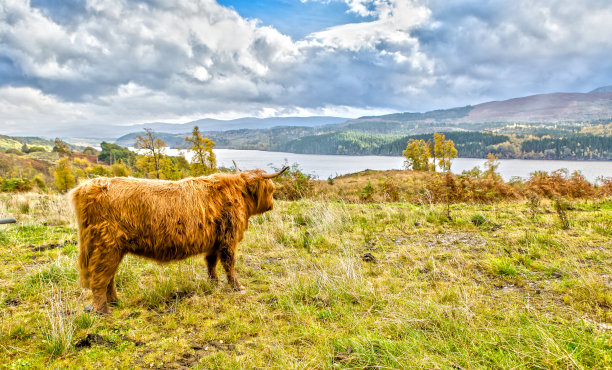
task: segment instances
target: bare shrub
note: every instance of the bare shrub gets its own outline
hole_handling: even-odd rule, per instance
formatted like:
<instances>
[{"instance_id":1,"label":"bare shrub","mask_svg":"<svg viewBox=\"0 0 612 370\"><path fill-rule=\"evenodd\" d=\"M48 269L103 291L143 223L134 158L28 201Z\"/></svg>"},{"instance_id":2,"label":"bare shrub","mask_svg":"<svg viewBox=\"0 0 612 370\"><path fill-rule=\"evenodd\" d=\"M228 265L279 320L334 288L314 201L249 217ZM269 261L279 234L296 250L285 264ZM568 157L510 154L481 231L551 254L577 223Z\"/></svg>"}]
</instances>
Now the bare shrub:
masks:
<instances>
[{"instance_id":1,"label":"bare shrub","mask_svg":"<svg viewBox=\"0 0 612 370\"><path fill-rule=\"evenodd\" d=\"M554 201L554 207L557 214L560 222L561 224L561 228L565 230L569 229L570 226L568 216L568 212L569 205L567 201L561 198L555 198Z\"/></svg>"}]
</instances>

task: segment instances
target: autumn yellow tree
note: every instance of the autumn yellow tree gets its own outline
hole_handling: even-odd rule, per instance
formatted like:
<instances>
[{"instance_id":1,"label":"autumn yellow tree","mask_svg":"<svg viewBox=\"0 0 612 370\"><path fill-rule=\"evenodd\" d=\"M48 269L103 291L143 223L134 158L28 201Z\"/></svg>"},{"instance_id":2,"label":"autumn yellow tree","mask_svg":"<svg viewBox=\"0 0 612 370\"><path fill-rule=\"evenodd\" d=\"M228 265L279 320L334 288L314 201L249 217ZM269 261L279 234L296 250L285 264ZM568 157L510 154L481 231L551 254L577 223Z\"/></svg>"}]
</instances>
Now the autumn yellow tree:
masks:
<instances>
[{"instance_id":1,"label":"autumn yellow tree","mask_svg":"<svg viewBox=\"0 0 612 370\"><path fill-rule=\"evenodd\" d=\"M140 135L136 137L135 148L143 151L145 158L140 160L139 163L146 173L150 174L153 173L153 176L159 179L162 171L162 163L164 156L166 146L165 141L160 138L156 137L153 130L146 127L144 135Z\"/></svg>"},{"instance_id":2,"label":"autumn yellow tree","mask_svg":"<svg viewBox=\"0 0 612 370\"><path fill-rule=\"evenodd\" d=\"M112 175L115 177L126 177L130 175L129 171L126 165L122 162L115 162L111 167Z\"/></svg>"},{"instance_id":3,"label":"autumn yellow tree","mask_svg":"<svg viewBox=\"0 0 612 370\"><path fill-rule=\"evenodd\" d=\"M184 138L187 142L191 143L190 149L193 154L191 166L191 172L193 176L207 175L216 172L217 168L216 157L213 151L215 144L213 141L206 137L202 137L201 133L198 126L195 126L192 132L192 136Z\"/></svg>"},{"instance_id":4,"label":"autumn yellow tree","mask_svg":"<svg viewBox=\"0 0 612 370\"><path fill-rule=\"evenodd\" d=\"M59 161L55 169L54 176L57 188L60 192L64 192L74 187L75 183L75 179L73 174L73 170L70 164L69 158L63 158L59 160Z\"/></svg>"},{"instance_id":5,"label":"autumn yellow tree","mask_svg":"<svg viewBox=\"0 0 612 370\"><path fill-rule=\"evenodd\" d=\"M405 163L405 167L417 171L427 171L430 169L430 165L429 161L430 157L430 153L428 145L424 140L420 140L410 139L405 150L403 151L403 155L406 159Z\"/></svg>"},{"instance_id":6,"label":"autumn yellow tree","mask_svg":"<svg viewBox=\"0 0 612 370\"><path fill-rule=\"evenodd\" d=\"M484 165L485 169L484 173L486 177L491 178L497 180L501 178L497 172L499 165L499 163L498 158L493 154L492 153L488 153L487 158L488 158Z\"/></svg>"},{"instance_id":7,"label":"autumn yellow tree","mask_svg":"<svg viewBox=\"0 0 612 370\"><path fill-rule=\"evenodd\" d=\"M449 172L451 168L451 161L457 157L458 152L454 145L453 141L449 139L444 142L442 156L439 160L439 165L442 170L446 172Z\"/></svg>"},{"instance_id":8,"label":"autumn yellow tree","mask_svg":"<svg viewBox=\"0 0 612 370\"><path fill-rule=\"evenodd\" d=\"M444 134L438 133L434 133L433 143L434 161L434 172L436 160L438 165L441 170L446 172L450 171L452 159L456 158L458 153L457 149L456 149L452 140L446 140Z\"/></svg>"}]
</instances>

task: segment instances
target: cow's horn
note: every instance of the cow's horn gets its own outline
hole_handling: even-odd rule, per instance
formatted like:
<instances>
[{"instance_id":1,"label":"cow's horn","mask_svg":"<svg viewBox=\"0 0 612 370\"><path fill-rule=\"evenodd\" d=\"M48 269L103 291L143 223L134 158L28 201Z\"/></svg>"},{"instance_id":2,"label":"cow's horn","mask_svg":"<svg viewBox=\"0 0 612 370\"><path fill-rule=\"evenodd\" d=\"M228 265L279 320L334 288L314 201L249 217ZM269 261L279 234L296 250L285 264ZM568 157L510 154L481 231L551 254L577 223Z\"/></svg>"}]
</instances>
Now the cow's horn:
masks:
<instances>
[{"instance_id":1,"label":"cow's horn","mask_svg":"<svg viewBox=\"0 0 612 370\"><path fill-rule=\"evenodd\" d=\"M236 174L237 173L240 173L241 172L238 167L235 161L233 159L232 161L234 165Z\"/></svg>"},{"instance_id":2,"label":"cow's horn","mask_svg":"<svg viewBox=\"0 0 612 370\"><path fill-rule=\"evenodd\" d=\"M269 174L265 174L261 176L266 179L270 179L276 177L280 175L291 167L287 166L284 166L281 170L275 173Z\"/></svg>"}]
</instances>

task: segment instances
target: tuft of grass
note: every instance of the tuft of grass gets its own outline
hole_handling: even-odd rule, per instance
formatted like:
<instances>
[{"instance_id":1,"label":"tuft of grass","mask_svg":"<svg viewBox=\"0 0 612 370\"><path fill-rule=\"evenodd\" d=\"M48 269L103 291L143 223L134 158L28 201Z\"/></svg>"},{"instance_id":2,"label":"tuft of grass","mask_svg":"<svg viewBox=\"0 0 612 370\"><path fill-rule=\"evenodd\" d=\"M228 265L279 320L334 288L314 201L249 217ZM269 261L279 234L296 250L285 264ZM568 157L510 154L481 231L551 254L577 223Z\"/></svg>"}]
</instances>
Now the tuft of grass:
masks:
<instances>
[{"instance_id":1,"label":"tuft of grass","mask_svg":"<svg viewBox=\"0 0 612 370\"><path fill-rule=\"evenodd\" d=\"M473 214L470 218L470 221L476 226L482 226L488 223L488 221L486 217L480 213L475 213L477 214Z\"/></svg>"},{"instance_id":2,"label":"tuft of grass","mask_svg":"<svg viewBox=\"0 0 612 370\"><path fill-rule=\"evenodd\" d=\"M43 345L46 352L52 356L62 356L72 345L72 341L75 330L76 329L70 312L70 308L67 303L63 292L51 286L51 295L46 298L45 316L47 320L46 325L41 328L44 336Z\"/></svg>"},{"instance_id":3,"label":"tuft of grass","mask_svg":"<svg viewBox=\"0 0 612 370\"><path fill-rule=\"evenodd\" d=\"M96 315L92 313L83 312L78 316L74 319L74 326L78 329L88 329L93 326L97 319Z\"/></svg>"},{"instance_id":4,"label":"tuft of grass","mask_svg":"<svg viewBox=\"0 0 612 370\"><path fill-rule=\"evenodd\" d=\"M496 274L503 276L508 276L513 277L518 274L518 269L514 262L511 258L505 257L499 258L493 258L489 260L491 270Z\"/></svg>"}]
</instances>

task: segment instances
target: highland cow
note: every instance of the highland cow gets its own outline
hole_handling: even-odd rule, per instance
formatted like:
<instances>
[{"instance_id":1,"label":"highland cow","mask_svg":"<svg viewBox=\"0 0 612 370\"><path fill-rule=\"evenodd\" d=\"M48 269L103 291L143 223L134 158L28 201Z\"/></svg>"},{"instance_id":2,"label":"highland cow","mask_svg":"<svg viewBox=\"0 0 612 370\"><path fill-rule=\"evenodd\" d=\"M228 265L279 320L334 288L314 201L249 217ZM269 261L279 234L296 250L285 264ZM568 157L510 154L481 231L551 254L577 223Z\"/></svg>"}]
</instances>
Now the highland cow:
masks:
<instances>
[{"instance_id":1,"label":"highland cow","mask_svg":"<svg viewBox=\"0 0 612 370\"><path fill-rule=\"evenodd\" d=\"M125 178L97 178L81 184L70 192L78 223L80 283L82 287L91 289L93 294L93 309L100 314L109 314L108 304L118 301L113 277L123 257L129 253L162 262L184 259L199 254L204 254L208 269L209 278L214 282L218 281L216 266L219 259L226 272L228 282L234 290L239 291L244 289L237 279L234 270L237 246L248 227L248 217L266 212L273 208L274 185L271 180L289 168L285 167L280 171L269 175L260 170L255 170L226 174L218 173L209 176L172 181Z\"/></svg>"}]
</instances>

